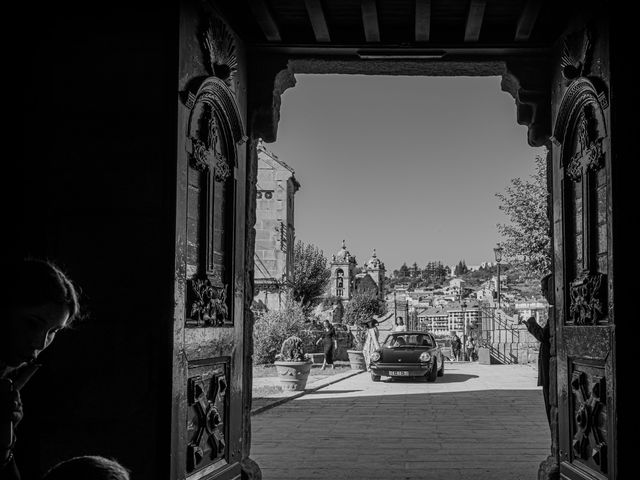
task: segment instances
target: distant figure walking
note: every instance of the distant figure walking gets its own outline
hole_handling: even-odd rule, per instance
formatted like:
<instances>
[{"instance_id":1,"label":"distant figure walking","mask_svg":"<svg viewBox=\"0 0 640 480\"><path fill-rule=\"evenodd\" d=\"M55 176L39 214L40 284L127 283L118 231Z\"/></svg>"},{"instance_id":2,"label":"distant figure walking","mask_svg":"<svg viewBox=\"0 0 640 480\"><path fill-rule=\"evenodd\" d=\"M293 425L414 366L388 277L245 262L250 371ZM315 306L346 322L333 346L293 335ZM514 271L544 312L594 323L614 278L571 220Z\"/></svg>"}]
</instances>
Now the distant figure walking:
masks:
<instances>
[{"instance_id":1,"label":"distant figure walking","mask_svg":"<svg viewBox=\"0 0 640 480\"><path fill-rule=\"evenodd\" d=\"M337 342L335 329L328 319L323 321L323 332L321 337L317 340L316 345L318 345L322 341L323 345L324 360L321 369L324 370L327 365L331 365L332 369L335 369L333 357L337 348Z\"/></svg>"},{"instance_id":2,"label":"distant figure walking","mask_svg":"<svg viewBox=\"0 0 640 480\"><path fill-rule=\"evenodd\" d=\"M466 340L466 344L465 347L466 351L469 361L473 361L475 358L475 340L469 335Z\"/></svg>"},{"instance_id":3,"label":"distant figure walking","mask_svg":"<svg viewBox=\"0 0 640 480\"><path fill-rule=\"evenodd\" d=\"M394 331L399 332L403 332L407 330L407 328L403 321L403 318L401 317L397 317L396 320L395 324Z\"/></svg>"},{"instance_id":4,"label":"distant figure walking","mask_svg":"<svg viewBox=\"0 0 640 480\"><path fill-rule=\"evenodd\" d=\"M379 339L379 331L377 326L378 322L374 319L372 319L365 324L367 329L366 338L364 345L363 352L367 371L371 370L370 369L370 359L373 352L380 348Z\"/></svg>"},{"instance_id":5,"label":"distant figure walking","mask_svg":"<svg viewBox=\"0 0 640 480\"><path fill-rule=\"evenodd\" d=\"M453 357L453 361L459 361L460 357L460 353L462 345L462 343L460 339L455 331L452 332L451 341L451 348Z\"/></svg>"}]
</instances>

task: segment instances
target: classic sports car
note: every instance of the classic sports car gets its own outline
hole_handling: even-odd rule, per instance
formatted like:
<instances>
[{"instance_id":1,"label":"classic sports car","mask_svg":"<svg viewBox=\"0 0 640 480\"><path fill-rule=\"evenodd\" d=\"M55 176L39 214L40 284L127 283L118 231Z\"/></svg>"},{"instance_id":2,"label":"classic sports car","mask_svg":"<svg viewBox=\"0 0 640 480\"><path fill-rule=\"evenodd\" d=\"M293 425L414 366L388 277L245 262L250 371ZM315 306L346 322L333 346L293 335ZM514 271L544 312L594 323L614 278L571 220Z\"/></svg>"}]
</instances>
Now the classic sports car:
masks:
<instances>
[{"instance_id":1,"label":"classic sports car","mask_svg":"<svg viewBox=\"0 0 640 480\"><path fill-rule=\"evenodd\" d=\"M371 377L373 381L380 381L381 376L398 377L421 377L430 382L436 381L436 376L444 375L444 357L440 348L432 334L421 331L408 331L406 332L394 332L389 335L379 349L371 354Z\"/></svg>"}]
</instances>

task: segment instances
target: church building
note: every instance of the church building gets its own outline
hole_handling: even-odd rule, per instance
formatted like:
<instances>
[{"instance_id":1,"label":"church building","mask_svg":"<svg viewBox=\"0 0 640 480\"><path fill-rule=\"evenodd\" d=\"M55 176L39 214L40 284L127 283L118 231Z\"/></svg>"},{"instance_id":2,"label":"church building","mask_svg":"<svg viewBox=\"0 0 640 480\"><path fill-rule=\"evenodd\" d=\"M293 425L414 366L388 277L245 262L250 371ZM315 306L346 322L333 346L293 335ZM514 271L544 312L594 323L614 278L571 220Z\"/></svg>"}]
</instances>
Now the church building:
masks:
<instances>
[{"instance_id":1,"label":"church building","mask_svg":"<svg viewBox=\"0 0 640 480\"><path fill-rule=\"evenodd\" d=\"M295 236L294 219L294 196L301 186L294 175L294 170L266 148L264 142L260 141L257 146L258 156L258 165L256 202L255 274L254 306L259 309L278 310L283 305L285 298L285 287L292 278L293 274Z\"/></svg>"},{"instance_id":2,"label":"church building","mask_svg":"<svg viewBox=\"0 0 640 480\"><path fill-rule=\"evenodd\" d=\"M345 240L337 253L333 255L330 267L331 273L330 294L343 300L348 301L352 298L355 293L374 292L380 299L384 299L385 271L385 266L378 258L375 249L371 258L365 263L361 272L357 272L357 265L356 258L347 250Z\"/></svg>"}]
</instances>

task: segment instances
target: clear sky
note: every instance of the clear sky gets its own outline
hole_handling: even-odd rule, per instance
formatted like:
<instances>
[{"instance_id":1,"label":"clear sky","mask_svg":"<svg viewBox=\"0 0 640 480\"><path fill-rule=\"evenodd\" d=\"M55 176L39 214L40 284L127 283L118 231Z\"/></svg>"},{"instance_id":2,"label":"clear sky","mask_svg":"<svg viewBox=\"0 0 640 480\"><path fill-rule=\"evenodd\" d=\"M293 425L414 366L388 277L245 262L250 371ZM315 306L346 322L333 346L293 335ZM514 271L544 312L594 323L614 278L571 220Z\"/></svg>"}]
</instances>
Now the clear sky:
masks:
<instances>
[{"instance_id":1,"label":"clear sky","mask_svg":"<svg viewBox=\"0 0 640 480\"><path fill-rule=\"evenodd\" d=\"M370 256L374 247L390 273L404 262L410 265L415 261L422 267L429 261L439 260L450 266L463 258L468 266L494 260L493 248L500 238L495 224L507 222L494 193L504 191L511 178L528 176L534 172L534 157L542 150L529 147L526 140L526 127L517 125L514 99L500 88L500 77L412 77L344 75L296 75L297 85L283 94L277 141L267 147L294 169L302 187L295 196L295 226L297 239L317 245L329 257L340 249L342 238L361 266Z\"/></svg>"}]
</instances>

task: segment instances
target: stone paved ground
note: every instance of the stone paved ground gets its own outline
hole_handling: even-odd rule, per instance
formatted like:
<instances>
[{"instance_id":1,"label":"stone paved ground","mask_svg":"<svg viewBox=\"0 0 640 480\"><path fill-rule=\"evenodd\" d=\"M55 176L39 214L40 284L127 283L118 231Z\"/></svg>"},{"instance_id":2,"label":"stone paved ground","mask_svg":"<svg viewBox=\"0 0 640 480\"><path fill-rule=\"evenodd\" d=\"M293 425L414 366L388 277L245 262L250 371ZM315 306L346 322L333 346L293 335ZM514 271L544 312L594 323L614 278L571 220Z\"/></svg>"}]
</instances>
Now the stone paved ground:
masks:
<instances>
[{"instance_id":1,"label":"stone paved ground","mask_svg":"<svg viewBox=\"0 0 640 480\"><path fill-rule=\"evenodd\" d=\"M480 365L476 363L447 363L445 375L433 383L400 381L373 383L368 374L359 374L261 413L252 417L252 443L251 456L261 467L264 480L309 479L375 480L379 479L482 480L536 480L538 464L549 454L550 438L540 387L536 386L537 372L530 367L519 365Z\"/></svg>"}]
</instances>

